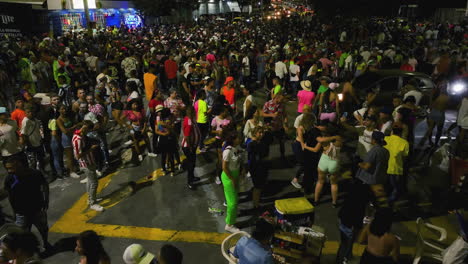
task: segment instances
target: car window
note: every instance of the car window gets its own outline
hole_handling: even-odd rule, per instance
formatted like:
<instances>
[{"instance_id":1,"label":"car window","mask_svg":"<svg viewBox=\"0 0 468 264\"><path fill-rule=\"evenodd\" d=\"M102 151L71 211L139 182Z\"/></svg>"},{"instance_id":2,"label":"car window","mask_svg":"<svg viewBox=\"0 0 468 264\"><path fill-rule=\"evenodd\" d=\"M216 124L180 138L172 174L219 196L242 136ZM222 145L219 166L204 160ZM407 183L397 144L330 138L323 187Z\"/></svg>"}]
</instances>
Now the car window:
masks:
<instances>
[{"instance_id":1,"label":"car window","mask_svg":"<svg viewBox=\"0 0 468 264\"><path fill-rule=\"evenodd\" d=\"M383 80L379 81L374 89L377 93L380 92L393 92L398 91L399 83L399 77L388 77L390 78L381 79Z\"/></svg>"},{"instance_id":2,"label":"car window","mask_svg":"<svg viewBox=\"0 0 468 264\"><path fill-rule=\"evenodd\" d=\"M428 78L418 78L419 86L420 89L423 90L430 90L434 88L435 86L433 82Z\"/></svg>"}]
</instances>

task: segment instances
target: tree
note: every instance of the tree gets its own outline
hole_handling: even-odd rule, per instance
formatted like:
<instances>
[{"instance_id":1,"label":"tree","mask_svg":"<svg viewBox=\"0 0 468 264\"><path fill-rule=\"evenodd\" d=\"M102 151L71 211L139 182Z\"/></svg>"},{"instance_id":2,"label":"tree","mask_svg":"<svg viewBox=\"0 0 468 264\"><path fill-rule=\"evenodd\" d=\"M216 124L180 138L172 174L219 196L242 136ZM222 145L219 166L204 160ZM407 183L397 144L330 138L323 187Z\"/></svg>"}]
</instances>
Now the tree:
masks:
<instances>
[{"instance_id":1,"label":"tree","mask_svg":"<svg viewBox=\"0 0 468 264\"><path fill-rule=\"evenodd\" d=\"M198 0L132 0L134 3L136 8L142 12L146 16L156 17L163 16L170 16L173 10L183 8L194 10L198 8L199 6Z\"/></svg>"}]
</instances>

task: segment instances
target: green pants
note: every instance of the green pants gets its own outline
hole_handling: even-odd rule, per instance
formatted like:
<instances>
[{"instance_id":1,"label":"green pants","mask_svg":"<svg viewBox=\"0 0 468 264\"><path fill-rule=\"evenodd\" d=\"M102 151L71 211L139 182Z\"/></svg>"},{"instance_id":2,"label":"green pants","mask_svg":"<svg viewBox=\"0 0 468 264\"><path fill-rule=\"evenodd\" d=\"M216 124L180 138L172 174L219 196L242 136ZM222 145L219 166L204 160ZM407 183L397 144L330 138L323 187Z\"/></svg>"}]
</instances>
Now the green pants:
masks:
<instances>
[{"instance_id":1,"label":"green pants","mask_svg":"<svg viewBox=\"0 0 468 264\"><path fill-rule=\"evenodd\" d=\"M224 170L221 175L221 179L223 184L226 202L227 206L227 210L226 217L225 221L227 225L234 225L236 221L237 214L238 198L238 194L234 184L225 173ZM239 170L234 170L236 171L231 171L231 175L237 182L239 174Z\"/></svg>"}]
</instances>

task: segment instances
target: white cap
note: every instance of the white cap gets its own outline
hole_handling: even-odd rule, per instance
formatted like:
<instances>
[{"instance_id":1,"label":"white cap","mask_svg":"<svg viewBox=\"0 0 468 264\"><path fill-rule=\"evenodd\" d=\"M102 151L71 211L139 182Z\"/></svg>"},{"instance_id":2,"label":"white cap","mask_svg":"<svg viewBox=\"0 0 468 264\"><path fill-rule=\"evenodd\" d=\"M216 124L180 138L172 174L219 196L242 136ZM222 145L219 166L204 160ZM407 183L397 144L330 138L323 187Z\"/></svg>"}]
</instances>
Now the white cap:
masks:
<instances>
[{"instance_id":1,"label":"white cap","mask_svg":"<svg viewBox=\"0 0 468 264\"><path fill-rule=\"evenodd\" d=\"M123 257L124 262L127 264L149 264L153 260L155 256L144 249L142 245L138 244L133 244L129 246L128 246L124 252Z\"/></svg>"}]
</instances>

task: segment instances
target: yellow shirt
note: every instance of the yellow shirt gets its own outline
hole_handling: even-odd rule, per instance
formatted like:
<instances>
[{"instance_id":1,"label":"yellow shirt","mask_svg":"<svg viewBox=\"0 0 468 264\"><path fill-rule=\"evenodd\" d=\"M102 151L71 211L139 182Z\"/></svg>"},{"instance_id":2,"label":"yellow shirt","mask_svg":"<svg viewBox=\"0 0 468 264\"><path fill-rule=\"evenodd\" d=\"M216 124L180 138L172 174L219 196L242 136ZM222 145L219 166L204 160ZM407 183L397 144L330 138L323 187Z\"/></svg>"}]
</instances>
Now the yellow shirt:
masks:
<instances>
[{"instance_id":1,"label":"yellow shirt","mask_svg":"<svg viewBox=\"0 0 468 264\"><path fill-rule=\"evenodd\" d=\"M403 175L403 163L404 157L407 157L409 153L409 145L408 141L396 135L393 135L385 137L386 144L385 147L389 152L389 157L387 173L395 175Z\"/></svg>"},{"instance_id":2,"label":"yellow shirt","mask_svg":"<svg viewBox=\"0 0 468 264\"><path fill-rule=\"evenodd\" d=\"M203 124L207 123L208 120L207 119L206 113L208 109L207 104L204 100L199 99L196 103L195 108L197 111L197 123Z\"/></svg>"}]
</instances>

